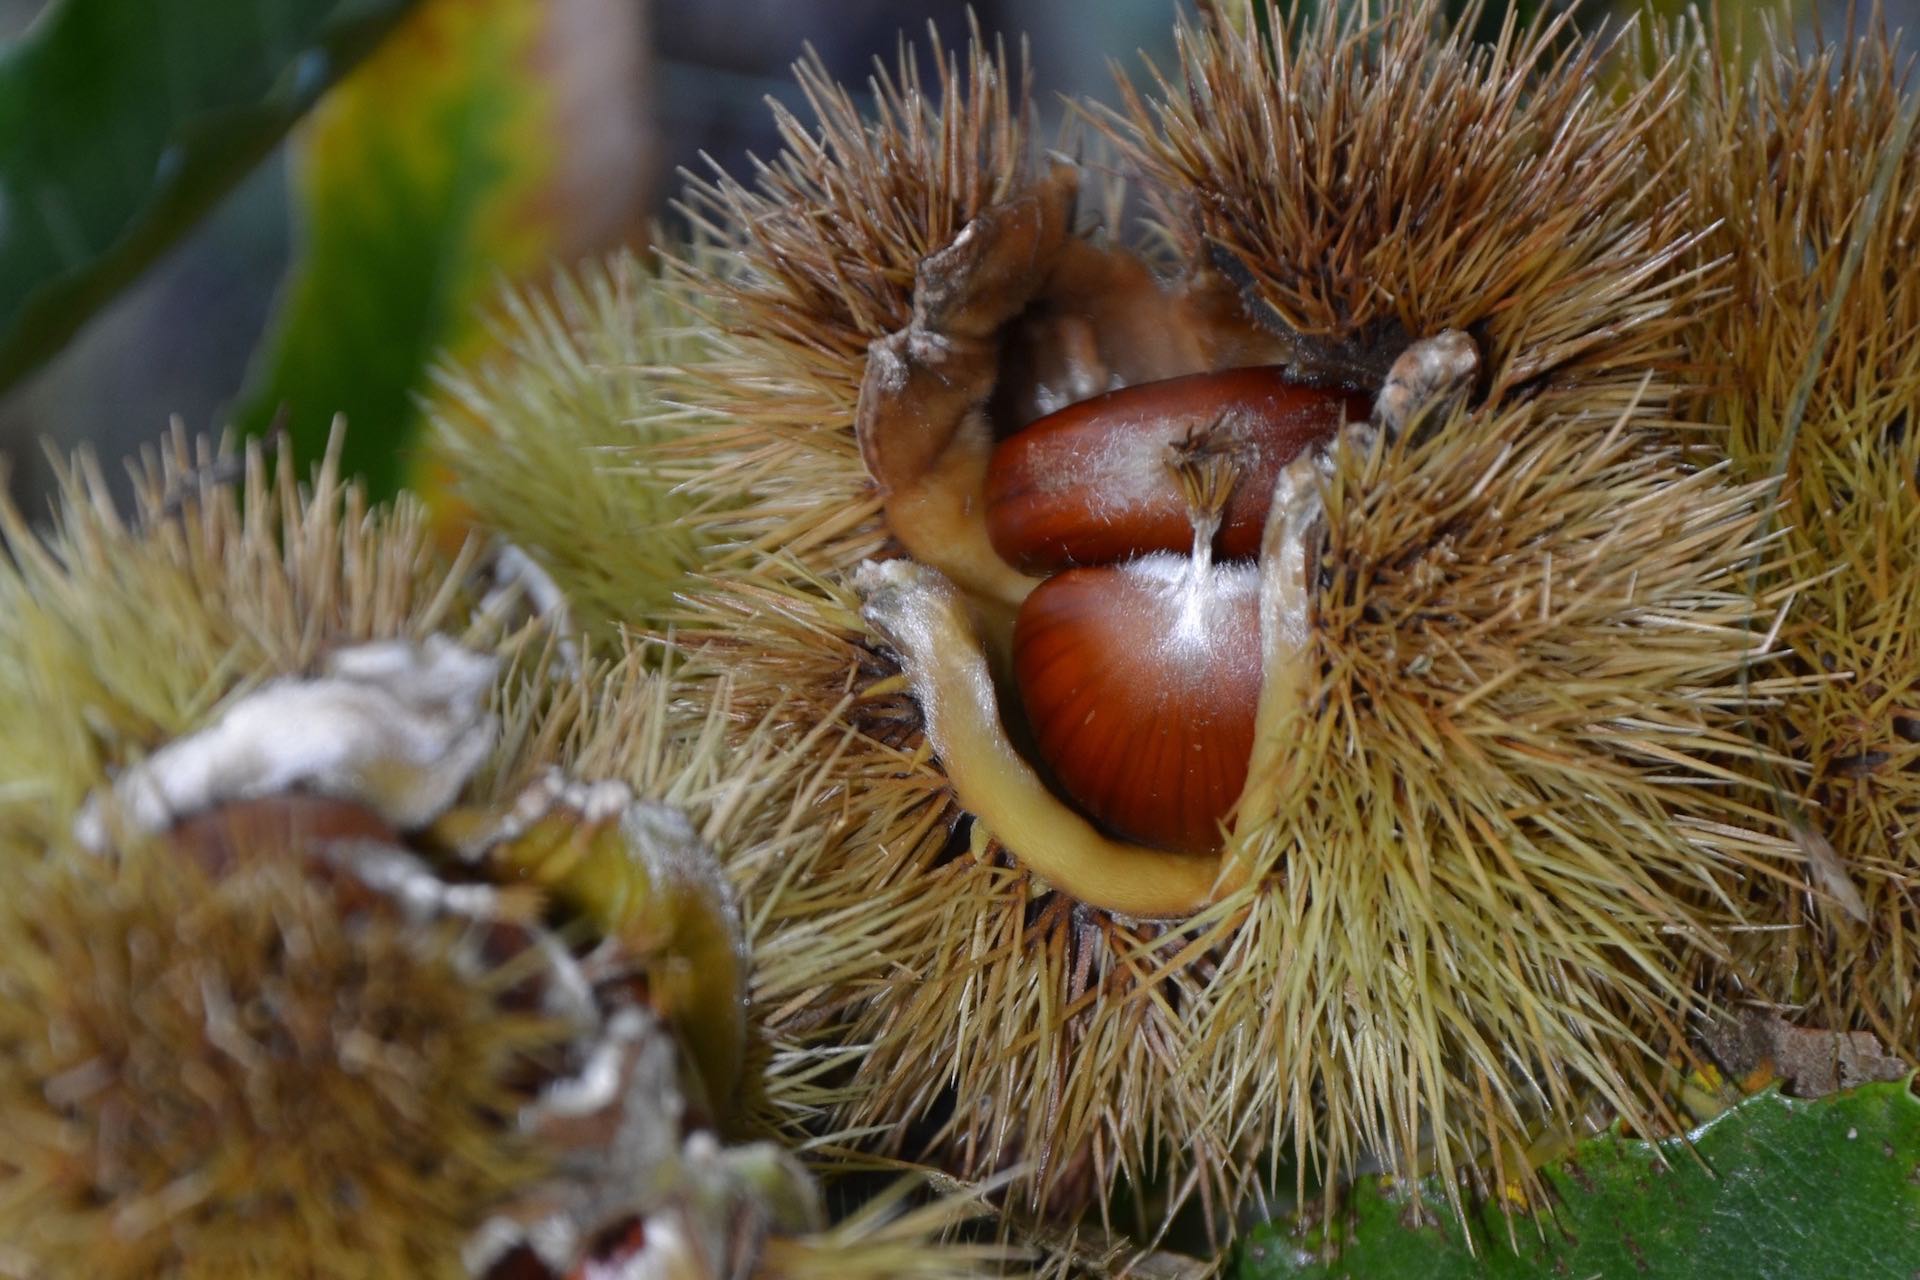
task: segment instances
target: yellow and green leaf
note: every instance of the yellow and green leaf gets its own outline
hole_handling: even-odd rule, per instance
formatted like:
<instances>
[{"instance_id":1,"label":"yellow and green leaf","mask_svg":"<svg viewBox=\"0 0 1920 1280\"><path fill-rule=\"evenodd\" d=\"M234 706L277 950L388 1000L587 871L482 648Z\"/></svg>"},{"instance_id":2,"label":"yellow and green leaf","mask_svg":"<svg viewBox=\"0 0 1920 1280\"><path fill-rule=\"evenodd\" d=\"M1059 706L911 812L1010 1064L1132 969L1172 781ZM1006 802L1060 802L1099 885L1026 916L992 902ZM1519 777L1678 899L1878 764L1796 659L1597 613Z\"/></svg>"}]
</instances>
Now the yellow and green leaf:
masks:
<instances>
[{"instance_id":1,"label":"yellow and green leaf","mask_svg":"<svg viewBox=\"0 0 1920 1280\"><path fill-rule=\"evenodd\" d=\"M540 0L426 0L403 26L315 112L300 139L295 182L302 246L273 337L261 357L238 421L251 432L283 425L302 456L319 456L336 412L349 422L344 467L365 477L374 493L393 493L405 479L429 368L441 354L469 355L484 338L484 313L500 282L542 266L552 251L560 211L546 198L553 169L552 98L540 55L548 6Z\"/></svg>"}]
</instances>

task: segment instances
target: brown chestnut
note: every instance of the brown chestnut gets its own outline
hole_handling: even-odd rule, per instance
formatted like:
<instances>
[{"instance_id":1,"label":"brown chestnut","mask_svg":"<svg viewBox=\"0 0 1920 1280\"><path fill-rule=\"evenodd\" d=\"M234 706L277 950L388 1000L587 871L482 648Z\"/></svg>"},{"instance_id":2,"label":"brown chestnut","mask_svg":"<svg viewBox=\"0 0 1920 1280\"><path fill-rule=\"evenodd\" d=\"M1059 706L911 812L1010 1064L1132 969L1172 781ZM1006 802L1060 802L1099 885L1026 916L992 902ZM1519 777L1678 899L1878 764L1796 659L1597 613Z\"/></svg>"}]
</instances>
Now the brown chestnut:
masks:
<instances>
[{"instance_id":1,"label":"brown chestnut","mask_svg":"<svg viewBox=\"0 0 1920 1280\"><path fill-rule=\"evenodd\" d=\"M1219 847L1222 822L1245 785L1261 684L1258 571L1253 564L1205 565L1185 556L1158 554L1114 566L1068 570L1045 581L1019 610L1014 635L1014 677L1040 756L1060 790L1116 834L1162 848L1197 851Z\"/></svg>"},{"instance_id":2,"label":"brown chestnut","mask_svg":"<svg viewBox=\"0 0 1920 1280\"><path fill-rule=\"evenodd\" d=\"M1192 545L1193 529L1185 496L1164 462L1166 448L1199 431L1209 431L1238 454L1240 477L1223 511L1213 550L1223 558L1250 558L1257 553L1273 487L1281 468L1308 447L1327 444L1347 421L1367 419L1369 399L1357 393L1298 385L1278 367L1251 367L1199 374L1130 386L1071 405L1034 422L996 446L988 467L985 492L987 531L996 553L1020 571L1038 576L1074 565L1106 564L1154 551L1184 552Z\"/></svg>"}]
</instances>

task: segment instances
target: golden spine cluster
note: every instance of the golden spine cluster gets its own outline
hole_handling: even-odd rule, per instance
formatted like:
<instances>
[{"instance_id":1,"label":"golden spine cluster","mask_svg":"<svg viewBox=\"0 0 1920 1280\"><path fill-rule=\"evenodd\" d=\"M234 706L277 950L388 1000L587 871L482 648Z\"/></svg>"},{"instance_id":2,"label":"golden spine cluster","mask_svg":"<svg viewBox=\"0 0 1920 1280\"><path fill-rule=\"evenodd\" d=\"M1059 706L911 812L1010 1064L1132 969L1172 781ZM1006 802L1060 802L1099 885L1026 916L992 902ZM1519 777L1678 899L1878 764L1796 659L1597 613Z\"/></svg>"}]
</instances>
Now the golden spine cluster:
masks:
<instances>
[{"instance_id":1,"label":"golden spine cluster","mask_svg":"<svg viewBox=\"0 0 1920 1280\"><path fill-rule=\"evenodd\" d=\"M373 509L330 456L309 480L262 448L192 447L178 431L138 469L132 517L117 515L103 479L84 457L67 478L52 528L38 532L6 510L0 694L15 725L0 752L0 1050L0 1264L17 1275L184 1276L570 1275L553 1260L623 1239L603 1207L630 1204L653 1234L652 1266L687 1275L972 1275L1004 1256L998 1246L931 1246L929 1238L981 1209L961 1190L912 1208L891 1196L838 1224L821 1223L810 1177L764 1141L775 1108L744 1071L741 920L711 850L790 806L800 773L768 742L734 736L724 701L689 720L646 645L583 658L494 551L440 552L416 503ZM648 1085L596 1097L596 1060ZM420 798L452 778L455 802ZM534 1260L523 1234L554 1255Z\"/></svg>"},{"instance_id":2,"label":"golden spine cluster","mask_svg":"<svg viewBox=\"0 0 1920 1280\"><path fill-rule=\"evenodd\" d=\"M1805 873L1749 883L1748 914L1774 928L1745 937L1726 984L1729 995L1783 1006L1808 1025L1859 1028L1912 1055L1920 1039L1920 899L1920 534L1920 433L1909 425L1920 404L1920 286L1906 260L1920 232L1920 143L1894 51L1877 33L1850 45L1800 51L1773 37L1750 57L1714 55L1708 33L1677 29L1649 57L1683 66L1689 78L1688 110L1672 113L1650 139L1664 163L1662 195L1688 202L1706 233L1691 254L1696 269L1717 271L1722 295L1685 333L1692 376L1680 412L1715 429L1711 439L1737 481L1763 485L1780 549L1749 576L1754 594L1794 592L1777 637L1808 686L1784 701L1755 696L1743 716L1752 741L1777 757L1758 800L1799 845Z\"/></svg>"}]
</instances>

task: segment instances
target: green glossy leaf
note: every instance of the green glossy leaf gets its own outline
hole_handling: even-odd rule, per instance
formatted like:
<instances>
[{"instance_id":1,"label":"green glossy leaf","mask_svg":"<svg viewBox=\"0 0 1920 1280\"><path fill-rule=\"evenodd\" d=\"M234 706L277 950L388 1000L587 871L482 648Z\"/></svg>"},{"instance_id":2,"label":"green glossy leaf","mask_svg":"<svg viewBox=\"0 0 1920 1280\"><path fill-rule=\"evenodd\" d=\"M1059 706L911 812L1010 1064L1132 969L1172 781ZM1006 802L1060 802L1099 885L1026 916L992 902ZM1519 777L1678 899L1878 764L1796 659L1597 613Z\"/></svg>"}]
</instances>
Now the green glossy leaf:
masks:
<instances>
[{"instance_id":1,"label":"green glossy leaf","mask_svg":"<svg viewBox=\"0 0 1920 1280\"><path fill-rule=\"evenodd\" d=\"M279 317L236 420L247 431L283 424L301 456L321 456L336 412L349 423L342 466L384 497L402 486L434 360L474 342L501 281L541 264L551 250L550 211L542 207L553 144L546 136L546 89L535 54L542 36L543 0L427 0L399 32L316 112L301 134L296 161L296 196L301 246Z\"/></svg>"},{"instance_id":2,"label":"green glossy leaf","mask_svg":"<svg viewBox=\"0 0 1920 1280\"><path fill-rule=\"evenodd\" d=\"M1679 1139L1654 1144L1606 1136L1582 1143L1570 1158L1543 1171L1557 1201L1552 1214L1513 1222L1517 1253L1498 1209L1484 1206L1470 1215L1471 1240L1452 1216L1414 1209L1405 1193L1372 1179L1355 1189L1350 1207L1334 1224L1295 1235L1276 1225L1253 1233L1239 1247L1230 1273L1240 1280L1517 1280L1522 1277L1629 1277L1641 1280L1806 1280L1813 1277L1908 1279L1920 1274L1920 1100L1898 1081L1805 1102L1769 1092L1747 1099L1693 1134L1693 1152ZM1438 1186L1428 1188L1429 1204L1441 1203ZM1330 1245L1336 1260L1319 1260Z\"/></svg>"},{"instance_id":3,"label":"green glossy leaf","mask_svg":"<svg viewBox=\"0 0 1920 1280\"><path fill-rule=\"evenodd\" d=\"M23 38L0 51L0 387L9 384L58 348L97 307L142 269L257 162L340 75L370 49L413 0L55 0Z\"/></svg>"}]
</instances>

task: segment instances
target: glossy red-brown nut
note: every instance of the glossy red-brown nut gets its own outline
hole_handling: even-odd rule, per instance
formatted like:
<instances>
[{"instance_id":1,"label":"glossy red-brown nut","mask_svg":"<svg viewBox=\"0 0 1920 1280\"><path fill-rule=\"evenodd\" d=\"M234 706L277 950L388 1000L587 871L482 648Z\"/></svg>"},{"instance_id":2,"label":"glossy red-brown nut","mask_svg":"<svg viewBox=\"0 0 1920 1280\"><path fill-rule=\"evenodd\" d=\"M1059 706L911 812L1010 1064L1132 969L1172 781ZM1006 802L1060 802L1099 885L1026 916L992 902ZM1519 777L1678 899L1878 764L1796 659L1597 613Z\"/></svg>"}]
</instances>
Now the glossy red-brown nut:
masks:
<instances>
[{"instance_id":1,"label":"glossy red-brown nut","mask_svg":"<svg viewBox=\"0 0 1920 1280\"><path fill-rule=\"evenodd\" d=\"M1272 490L1280 470L1305 448L1328 441L1348 421L1365 419L1370 405L1362 394L1290 384L1278 368L1255 366L1131 386L1068 406L1031 424L995 447L986 482L986 519L990 540L1001 557L1020 571L1038 576L1071 566L1110 563L1153 551L1187 552L1194 538L1185 497L1165 462L1168 446L1210 428L1234 445L1242 471L1223 516L1213 550L1221 559L1256 556Z\"/></svg>"},{"instance_id":2,"label":"glossy red-brown nut","mask_svg":"<svg viewBox=\"0 0 1920 1280\"><path fill-rule=\"evenodd\" d=\"M1156 555L1121 565L1070 570L1048 579L1030 595L1017 617L1014 641L1015 681L1041 757L1058 788L1110 831L1143 843L1188 852L1218 848L1222 822L1245 784L1261 680L1257 569L1249 563L1198 568L1186 556Z\"/></svg>"}]
</instances>

